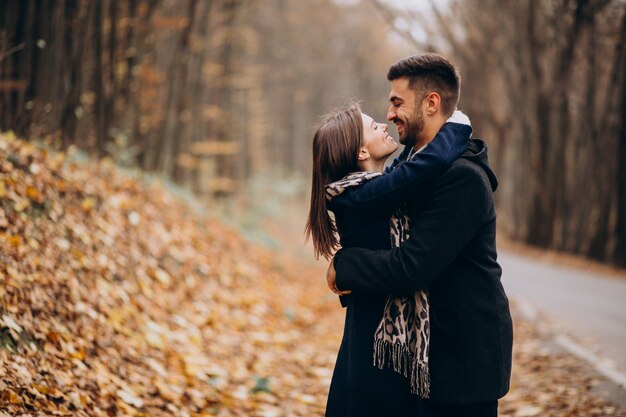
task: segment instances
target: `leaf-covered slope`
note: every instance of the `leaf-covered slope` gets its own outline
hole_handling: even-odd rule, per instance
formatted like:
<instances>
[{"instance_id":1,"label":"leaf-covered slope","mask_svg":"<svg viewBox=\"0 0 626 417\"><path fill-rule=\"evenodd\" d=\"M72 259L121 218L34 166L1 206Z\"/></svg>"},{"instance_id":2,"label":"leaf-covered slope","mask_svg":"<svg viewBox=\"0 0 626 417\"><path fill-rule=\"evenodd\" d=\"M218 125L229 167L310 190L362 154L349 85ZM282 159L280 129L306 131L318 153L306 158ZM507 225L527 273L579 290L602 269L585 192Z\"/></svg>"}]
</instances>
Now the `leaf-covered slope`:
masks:
<instances>
[{"instance_id":1,"label":"leaf-covered slope","mask_svg":"<svg viewBox=\"0 0 626 417\"><path fill-rule=\"evenodd\" d=\"M310 270L277 260L272 253L246 243L236 232L195 213L156 184L149 186L123 176L107 161L76 165L62 154L43 150L5 134L0 137L0 280L0 408L11 415L36 410L51 415L93 416L126 415L314 415L323 412L332 365L341 334L341 321L331 322L332 331L315 318L339 303Z\"/></svg>"}]
</instances>

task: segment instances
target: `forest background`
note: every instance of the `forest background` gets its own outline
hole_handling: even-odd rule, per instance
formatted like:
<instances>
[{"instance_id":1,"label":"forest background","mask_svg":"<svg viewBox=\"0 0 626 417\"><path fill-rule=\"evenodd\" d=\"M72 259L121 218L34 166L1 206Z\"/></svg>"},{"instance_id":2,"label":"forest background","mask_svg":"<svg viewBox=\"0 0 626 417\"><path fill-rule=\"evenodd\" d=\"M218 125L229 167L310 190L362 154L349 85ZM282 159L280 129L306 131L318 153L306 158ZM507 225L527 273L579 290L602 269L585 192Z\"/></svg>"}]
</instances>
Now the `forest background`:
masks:
<instances>
[{"instance_id":1,"label":"forest background","mask_svg":"<svg viewBox=\"0 0 626 417\"><path fill-rule=\"evenodd\" d=\"M364 111L384 122L389 85L385 77L388 66L400 58L418 52L435 51L450 57L459 67L464 80L460 106L472 119L475 136L484 138L490 147L490 160L500 180L497 198L500 233L514 240L626 266L626 41L626 2L619 0L450 0L446 1L320 0L295 1L281 0L0 0L0 131L12 130L19 136L61 148L74 146L96 157L112 157L118 164L156 173L211 201L231 201L244 194L261 199L274 199L260 184L292 184L290 199L307 201L312 132L321 114L353 97L361 100Z\"/></svg>"}]
</instances>

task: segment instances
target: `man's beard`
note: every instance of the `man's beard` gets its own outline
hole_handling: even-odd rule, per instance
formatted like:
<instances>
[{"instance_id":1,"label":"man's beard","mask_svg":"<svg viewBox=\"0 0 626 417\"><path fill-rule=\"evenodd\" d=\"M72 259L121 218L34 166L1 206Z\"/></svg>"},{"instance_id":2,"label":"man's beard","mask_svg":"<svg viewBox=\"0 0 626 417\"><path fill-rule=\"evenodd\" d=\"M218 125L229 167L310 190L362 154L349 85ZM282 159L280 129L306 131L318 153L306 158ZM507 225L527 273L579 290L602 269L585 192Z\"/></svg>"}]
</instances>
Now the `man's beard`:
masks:
<instances>
[{"instance_id":1,"label":"man's beard","mask_svg":"<svg viewBox=\"0 0 626 417\"><path fill-rule=\"evenodd\" d=\"M404 134L399 137L399 142L404 145L413 147L417 141L418 134L420 134L424 127L424 119L423 114L419 111L415 112L415 117L410 118L405 121L401 120L404 124Z\"/></svg>"}]
</instances>

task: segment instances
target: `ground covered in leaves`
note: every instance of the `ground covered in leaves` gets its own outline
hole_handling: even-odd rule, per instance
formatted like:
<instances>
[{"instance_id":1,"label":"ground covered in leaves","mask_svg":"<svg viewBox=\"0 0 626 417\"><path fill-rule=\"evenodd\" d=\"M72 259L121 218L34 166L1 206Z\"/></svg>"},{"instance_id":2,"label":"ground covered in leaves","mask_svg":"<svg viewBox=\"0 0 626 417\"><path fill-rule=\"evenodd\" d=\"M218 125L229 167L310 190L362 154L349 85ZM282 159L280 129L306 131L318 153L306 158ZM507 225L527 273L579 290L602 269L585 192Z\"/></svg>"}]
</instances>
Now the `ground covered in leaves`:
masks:
<instances>
[{"instance_id":1,"label":"ground covered in leaves","mask_svg":"<svg viewBox=\"0 0 626 417\"><path fill-rule=\"evenodd\" d=\"M345 311L325 286L322 267L288 256L288 251L271 250L249 243L236 231L194 209L154 183L141 182L124 175L107 160L80 165L63 154L42 149L5 134L0 136L0 407L0 416L322 416L335 357L340 343ZM593 377L586 377L576 360L542 351L541 338L529 323L516 322L516 358L512 393L501 404L501 416L598 416L618 413L592 395Z\"/></svg>"}]
</instances>

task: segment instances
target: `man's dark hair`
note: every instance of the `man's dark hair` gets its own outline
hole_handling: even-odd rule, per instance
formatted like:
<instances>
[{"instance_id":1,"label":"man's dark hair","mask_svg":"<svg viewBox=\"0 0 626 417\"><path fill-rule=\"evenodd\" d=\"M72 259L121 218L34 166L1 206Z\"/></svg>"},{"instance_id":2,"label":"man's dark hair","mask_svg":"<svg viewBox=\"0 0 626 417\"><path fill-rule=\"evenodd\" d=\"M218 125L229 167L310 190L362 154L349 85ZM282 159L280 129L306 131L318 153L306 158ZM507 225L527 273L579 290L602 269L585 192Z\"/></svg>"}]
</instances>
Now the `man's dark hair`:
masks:
<instances>
[{"instance_id":1,"label":"man's dark hair","mask_svg":"<svg viewBox=\"0 0 626 417\"><path fill-rule=\"evenodd\" d=\"M457 69L449 60L442 56L434 53L424 53L405 58L397 62L390 67L386 78L390 81L405 77L409 79L409 86L416 92L416 100L420 101L431 91L437 92L441 98L441 107L443 115L450 116L456 108L460 94L461 78Z\"/></svg>"}]
</instances>

